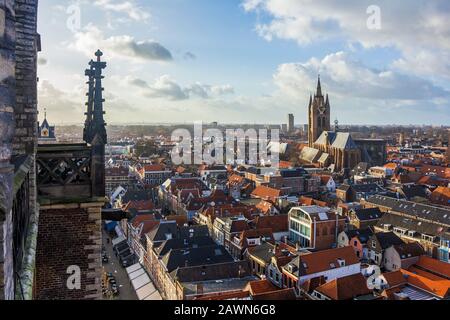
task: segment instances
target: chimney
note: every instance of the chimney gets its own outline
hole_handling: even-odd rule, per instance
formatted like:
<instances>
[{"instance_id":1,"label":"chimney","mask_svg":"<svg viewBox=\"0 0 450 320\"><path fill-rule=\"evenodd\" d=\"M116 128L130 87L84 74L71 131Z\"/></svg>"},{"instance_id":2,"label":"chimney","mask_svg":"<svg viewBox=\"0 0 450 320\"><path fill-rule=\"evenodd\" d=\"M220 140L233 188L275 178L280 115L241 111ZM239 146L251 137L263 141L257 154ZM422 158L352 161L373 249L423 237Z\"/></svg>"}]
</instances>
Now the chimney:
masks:
<instances>
[{"instance_id":1,"label":"chimney","mask_svg":"<svg viewBox=\"0 0 450 320\"><path fill-rule=\"evenodd\" d=\"M203 284L199 283L197 283L196 286L196 294L199 295L203 295L204 289Z\"/></svg>"}]
</instances>

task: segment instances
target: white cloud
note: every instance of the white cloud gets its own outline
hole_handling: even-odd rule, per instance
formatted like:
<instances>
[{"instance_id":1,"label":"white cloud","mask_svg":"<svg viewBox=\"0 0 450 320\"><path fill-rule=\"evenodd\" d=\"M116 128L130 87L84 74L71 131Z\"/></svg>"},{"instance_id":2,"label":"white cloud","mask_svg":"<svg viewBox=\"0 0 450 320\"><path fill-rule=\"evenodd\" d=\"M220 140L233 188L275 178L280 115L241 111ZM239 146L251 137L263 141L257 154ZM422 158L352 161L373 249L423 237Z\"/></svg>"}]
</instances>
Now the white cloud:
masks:
<instances>
[{"instance_id":1,"label":"white cloud","mask_svg":"<svg viewBox=\"0 0 450 320\"><path fill-rule=\"evenodd\" d=\"M436 86L431 82L413 75L408 75L393 71L382 71L369 68L358 61L351 59L348 54L342 52L326 55L322 60L313 58L304 63L289 63L280 65L277 71L274 75L274 82L282 91L294 97L299 95L306 96L313 89L311 85L316 83L317 75L320 72L322 81L326 85L325 88L334 94L350 99L357 98L362 98L378 100L425 100L439 98L444 98L448 100L450 96L450 92L440 87Z\"/></svg>"},{"instance_id":2,"label":"white cloud","mask_svg":"<svg viewBox=\"0 0 450 320\"><path fill-rule=\"evenodd\" d=\"M187 86L183 87L168 75L163 75L150 84L146 81L139 78L127 78L126 82L136 87L141 88L144 95L151 98L164 98L170 100L186 100L194 96L203 99L207 99L228 94L234 94L234 88L230 85L223 85L213 86L197 82Z\"/></svg>"},{"instance_id":3,"label":"white cloud","mask_svg":"<svg viewBox=\"0 0 450 320\"><path fill-rule=\"evenodd\" d=\"M134 61L169 61L173 59L171 52L159 43L152 40L137 41L131 36L125 35L106 37L100 29L90 23L82 30L74 34L74 41L68 45L69 48L82 53L89 57L91 57L96 50L100 48L104 53L113 58L116 57L120 58L131 59Z\"/></svg>"},{"instance_id":4,"label":"white cloud","mask_svg":"<svg viewBox=\"0 0 450 320\"><path fill-rule=\"evenodd\" d=\"M146 21L151 17L150 13L140 6L134 1L123 1L101 0L95 0L94 5L106 11L109 11L117 13L124 13L131 19L135 21Z\"/></svg>"},{"instance_id":5,"label":"white cloud","mask_svg":"<svg viewBox=\"0 0 450 320\"><path fill-rule=\"evenodd\" d=\"M404 2L380 0L375 3L380 8L381 18L381 30L370 30L366 25L369 15L366 11L371 2L358 0L341 1L327 0L316 1L308 0L243 0L243 7L248 11L263 11L270 17L257 25L256 29L261 36L268 40L275 38L294 40L303 45L325 40L340 40L360 43L364 48L377 47L393 47L398 49L402 55L401 59L393 65L406 71L424 75L450 77L450 2L443 0L428 1L416 0Z\"/></svg>"}]
</instances>

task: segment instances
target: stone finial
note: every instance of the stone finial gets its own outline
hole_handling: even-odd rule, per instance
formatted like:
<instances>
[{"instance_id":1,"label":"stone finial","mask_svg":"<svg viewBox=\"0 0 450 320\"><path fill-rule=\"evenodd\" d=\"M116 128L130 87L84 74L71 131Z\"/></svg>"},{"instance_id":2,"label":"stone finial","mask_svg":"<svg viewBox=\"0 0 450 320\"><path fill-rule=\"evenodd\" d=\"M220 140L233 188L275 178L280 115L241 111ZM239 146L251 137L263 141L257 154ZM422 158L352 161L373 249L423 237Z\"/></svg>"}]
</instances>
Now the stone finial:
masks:
<instances>
[{"instance_id":1,"label":"stone finial","mask_svg":"<svg viewBox=\"0 0 450 320\"><path fill-rule=\"evenodd\" d=\"M102 51L98 50L97 50L95 54L95 55L97 58L97 62L100 62L101 60L101 56L103 56L103 55Z\"/></svg>"}]
</instances>

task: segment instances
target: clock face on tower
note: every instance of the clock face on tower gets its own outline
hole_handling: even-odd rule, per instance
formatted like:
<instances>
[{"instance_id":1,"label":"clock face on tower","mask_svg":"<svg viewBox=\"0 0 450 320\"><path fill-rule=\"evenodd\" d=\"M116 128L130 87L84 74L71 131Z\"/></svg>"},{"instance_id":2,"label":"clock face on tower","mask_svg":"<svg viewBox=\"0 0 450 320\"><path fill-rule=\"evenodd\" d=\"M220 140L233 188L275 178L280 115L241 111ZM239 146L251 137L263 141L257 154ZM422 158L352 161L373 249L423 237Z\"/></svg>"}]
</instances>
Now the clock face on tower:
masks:
<instances>
[{"instance_id":1,"label":"clock face on tower","mask_svg":"<svg viewBox=\"0 0 450 320\"><path fill-rule=\"evenodd\" d=\"M318 107L319 112L322 114L324 114L326 110L326 109L325 105L322 105Z\"/></svg>"}]
</instances>

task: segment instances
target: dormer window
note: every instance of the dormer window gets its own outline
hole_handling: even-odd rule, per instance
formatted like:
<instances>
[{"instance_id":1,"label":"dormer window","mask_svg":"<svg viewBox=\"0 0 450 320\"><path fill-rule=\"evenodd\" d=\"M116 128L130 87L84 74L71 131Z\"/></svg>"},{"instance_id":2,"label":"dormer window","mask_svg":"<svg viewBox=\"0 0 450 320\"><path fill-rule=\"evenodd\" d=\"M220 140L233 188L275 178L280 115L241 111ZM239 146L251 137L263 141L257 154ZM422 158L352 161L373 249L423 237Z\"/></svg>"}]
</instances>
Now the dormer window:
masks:
<instances>
[{"instance_id":1,"label":"dormer window","mask_svg":"<svg viewBox=\"0 0 450 320\"><path fill-rule=\"evenodd\" d=\"M338 259L337 260L337 261L340 267L344 267L345 265L345 260L340 258Z\"/></svg>"}]
</instances>

